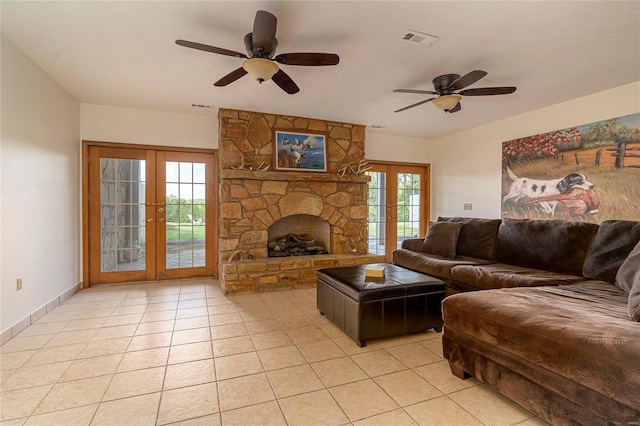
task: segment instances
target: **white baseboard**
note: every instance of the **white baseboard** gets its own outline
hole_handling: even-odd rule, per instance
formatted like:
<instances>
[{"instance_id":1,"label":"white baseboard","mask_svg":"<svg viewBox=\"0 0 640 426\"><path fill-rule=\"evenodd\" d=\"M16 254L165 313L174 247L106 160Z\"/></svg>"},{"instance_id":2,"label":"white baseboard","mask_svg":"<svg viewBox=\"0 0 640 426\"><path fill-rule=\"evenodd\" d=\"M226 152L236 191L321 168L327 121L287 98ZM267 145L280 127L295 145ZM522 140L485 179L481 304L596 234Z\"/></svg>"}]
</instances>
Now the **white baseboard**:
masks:
<instances>
[{"instance_id":1,"label":"white baseboard","mask_svg":"<svg viewBox=\"0 0 640 426\"><path fill-rule=\"evenodd\" d=\"M3 345L10 340L15 337L30 325L35 324L38 320L61 304L78 291L82 289L82 281L64 292L33 312L17 322L7 329L0 333L0 346Z\"/></svg>"}]
</instances>

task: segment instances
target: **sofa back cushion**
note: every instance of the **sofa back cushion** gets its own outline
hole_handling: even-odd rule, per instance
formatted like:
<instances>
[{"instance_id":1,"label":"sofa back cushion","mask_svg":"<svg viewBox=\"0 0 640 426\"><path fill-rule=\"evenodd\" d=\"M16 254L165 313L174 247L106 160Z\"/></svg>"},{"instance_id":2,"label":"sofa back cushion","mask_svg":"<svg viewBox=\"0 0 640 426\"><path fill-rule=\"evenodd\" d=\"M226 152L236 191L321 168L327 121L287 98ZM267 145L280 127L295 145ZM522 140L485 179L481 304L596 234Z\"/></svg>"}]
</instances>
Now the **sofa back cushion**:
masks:
<instances>
[{"instance_id":1,"label":"sofa back cushion","mask_svg":"<svg viewBox=\"0 0 640 426\"><path fill-rule=\"evenodd\" d=\"M619 268L616 277L615 284L621 289L628 293L629 293L628 304L628 315L634 320L640 322L640 241Z\"/></svg>"},{"instance_id":2,"label":"sofa back cushion","mask_svg":"<svg viewBox=\"0 0 640 426\"><path fill-rule=\"evenodd\" d=\"M615 283L616 274L620 266L628 256L640 239L640 222L620 220L609 220L601 223L592 243L587 255L582 274L585 278L600 280Z\"/></svg>"},{"instance_id":3,"label":"sofa back cushion","mask_svg":"<svg viewBox=\"0 0 640 426\"><path fill-rule=\"evenodd\" d=\"M462 223L430 222L427 233L421 248L421 252L448 258L452 258L456 257L456 249L460 231L462 227Z\"/></svg>"},{"instance_id":4,"label":"sofa back cushion","mask_svg":"<svg viewBox=\"0 0 640 426\"><path fill-rule=\"evenodd\" d=\"M581 275L586 255L592 240L598 228L596 224L581 222L558 220L504 219L499 229L497 238L495 258L497 262L567 274Z\"/></svg>"},{"instance_id":5,"label":"sofa back cushion","mask_svg":"<svg viewBox=\"0 0 640 426\"><path fill-rule=\"evenodd\" d=\"M458 222L463 224L458 240L456 252L458 256L470 257L487 260L493 260L495 245L499 227L501 223L501 219L486 219L458 217L439 217L437 222Z\"/></svg>"}]
</instances>

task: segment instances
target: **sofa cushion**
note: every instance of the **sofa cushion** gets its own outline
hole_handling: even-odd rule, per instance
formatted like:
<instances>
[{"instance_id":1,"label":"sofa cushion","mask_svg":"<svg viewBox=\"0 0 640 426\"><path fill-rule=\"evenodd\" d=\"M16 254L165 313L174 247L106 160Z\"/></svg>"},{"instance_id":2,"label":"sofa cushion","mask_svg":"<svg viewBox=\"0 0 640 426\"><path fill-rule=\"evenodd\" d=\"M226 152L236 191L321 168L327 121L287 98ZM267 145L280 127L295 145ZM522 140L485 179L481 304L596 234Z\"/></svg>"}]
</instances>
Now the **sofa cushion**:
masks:
<instances>
[{"instance_id":1,"label":"sofa cushion","mask_svg":"<svg viewBox=\"0 0 640 426\"><path fill-rule=\"evenodd\" d=\"M496 262L573 275L582 275L585 258L591 242L598 228L596 224L581 222L558 220L504 219L499 227L495 257Z\"/></svg>"},{"instance_id":2,"label":"sofa cushion","mask_svg":"<svg viewBox=\"0 0 640 426\"><path fill-rule=\"evenodd\" d=\"M628 304L628 313L630 317L636 321L640 321L640 241L619 268L616 277L615 284L624 291L629 293Z\"/></svg>"},{"instance_id":3,"label":"sofa cushion","mask_svg":"<svg viewBox=\"0 0 640 426\"><path fill-rule=\"evenodd\" d=\"M454 258L456 255L456 248L458 239L462 225L461 223L447 222L430 222L427 233L421 248L421 252L449 258Z\"/></svg>"},{"instance_id":4,"label":"sofa cushion","mask_svg":"<svg viewBox=\"0 0 640 426\"><path fill-rule=\"evenodd\" d=\"M493 259L496 240L501 221L500 219L486 219L458 217L439 217L438 222L459 222L463 224L458 240L456 252L457 256L465 256L480 259L491 260Z\"/></svg>"},{"instance_id":5,"label":"sofa cushion","mask_svg":"<svg viewBox=\"0 0 640 426\"><path fill-rule=\"evenodd\" d=\"M587 254L582 274L587 278L608 281L606 282L615 283L617 270L640 239L640 222L619 220L610 220L602 222L593 240L590 248Z\"/></svg>"},{"instance_id":6,"label":"sofa cushion","mask_svg":"<svg viewBox=\"0 0 640 426\"><path fill-rule=\"evenodd\" d=\"M416 252L420 252L421 250L422 245L424 241L424 238L409 238L402 241L401 246L402 249L406 249L411 250Z\"/></svg>"},{"instance_id":7,"label":"sofa cushion","mask_svg":"<svg viewBox=\"0 0 640 426\"><path fill-rule=\"evenodd\" d=\"M529 376L537 367L554 373L544 385L556 390L568 382L552 379L556 374L601 393L640 412L640 328L637 323L629 320L626 310L627 295L616 286L602 281L588 281L567 286L503 289L455 294L443 300L443 315L445 323L444 338L449 334L480 351L483 347L496 348L501 357L495 361L512 368L536 381L542 378ZM576 387L569 387L567 392L572 392Z\"/></svg>"},{"instance_id":8,"label":"sofa cushion","mask_svg":"<svg viewBox=\"0 0 640 426\"><path fill-rule=\"evenodd\" d=\"M485 265L471 266L462 265L454 267L451 272L451 278L454 282L463 283L465 288L472 288L478 290L515 287L527 287L569 284L580 282L586 280L581 276L575 275L561 274L537 269L504 264L498 263Z\"/></svg>"},{"instance_id":9,"label":"sofa cushion","mask_svg":"<svg viewBox=\"0 0 640 426\"><path fill-rule=\"evenodd\" d=\"M458 256L452 259L413 251L405 249L398 249L393 252L393 264L401 266L408 269L448 280L451 279L451 271L454 266L461 265L477 265L491 263L486 260Z\"/></svg>"}]
</instances>

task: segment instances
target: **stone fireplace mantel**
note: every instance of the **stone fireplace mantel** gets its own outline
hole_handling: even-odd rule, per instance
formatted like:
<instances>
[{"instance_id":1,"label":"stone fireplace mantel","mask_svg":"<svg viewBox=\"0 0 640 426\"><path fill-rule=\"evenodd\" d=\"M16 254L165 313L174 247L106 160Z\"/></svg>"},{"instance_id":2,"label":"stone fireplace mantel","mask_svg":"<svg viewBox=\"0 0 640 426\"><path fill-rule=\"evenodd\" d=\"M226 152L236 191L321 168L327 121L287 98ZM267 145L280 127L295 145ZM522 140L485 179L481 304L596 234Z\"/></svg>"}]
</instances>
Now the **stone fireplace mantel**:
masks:
<instances>
[{"instance_id":1,"label":"stone fireplace mantel","mask_svg":"<svg viewBox=\"0 0 640 426\"><path fill-rule=\"evenodd\" d=\"M336 174L325 173L321 172L289 172L245 170L226 169L228 170L221 170L219 174L219 179L237 179L281 181L327 182L338 182L343 183L347 182L358 183L367 183L371 180L369 176L359 175L346 175L342 177Z\"/></svg>"}]
</instances>

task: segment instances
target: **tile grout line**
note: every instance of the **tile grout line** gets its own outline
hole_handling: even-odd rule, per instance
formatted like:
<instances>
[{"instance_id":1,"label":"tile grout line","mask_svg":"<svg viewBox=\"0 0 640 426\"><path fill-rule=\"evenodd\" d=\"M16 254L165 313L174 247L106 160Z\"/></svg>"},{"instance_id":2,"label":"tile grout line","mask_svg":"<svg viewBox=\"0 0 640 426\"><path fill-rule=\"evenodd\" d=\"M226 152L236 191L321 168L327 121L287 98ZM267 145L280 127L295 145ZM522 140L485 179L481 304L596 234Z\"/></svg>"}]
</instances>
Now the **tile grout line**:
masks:
<instances>
[{"instance_id":1,"label":"tile grout line","mask_svg":"<svg viewBox=\"0 0 640 426\"><path fill-rule=\"evenodd\" d=\"M216 370L215 351L213 340L213 336L211 330L212 325L211 321L211 317L209 311L208 299L205 285L205 303L207 310L207 322L208 326L207 328L209 335L212 354L213 373L215 378L217 409L215 414L217 414L221 424L222 422L222 416L220 394L218 375Z\"/></svg>"},{"instance_id":2,"label":"tile grout line","mask_svg":"<svg viewBox=\"0 0 640 426\"><path fill-rule=\"evenodd\" d=\"M406 407L401 406L384 388L377 383L375 379L396 373L398 373L394 371L374 376L363 369L366 379L358 380L329 388L312 366L313 363L306 357L301 349L302 345L323 341L330 342L338 348L341 352L340 356L335 355L315 362L321 362L328 361L340 358L346 358L357 365L352 357L359 355L384 350L384 353L405 367L398 372L409 371L415 374L428 383L430 382L415 371L416 367L417 368L444 361L441 356L435 353L429 348L420 343L434 339L416 340L412 339L408 341L395 344L388 346L381 346L371 351L364 352L346 353L342 347L336 342L344 336L337 337L329 333L321 328L324 324L314 321L315 317L311 315L312 311L311 306L299 297L299 294L295 294L294 297L289 296L283 300L279 300L268 298L263 298L261 294L257 296L268 310L272 317L279 326L279 331L289 337L290 343L284 345L280 344L271 349L293 346L302 356L304 363L300 366L309 366L314 375L318 378L324 389L303 392L293 395L290 397L316 392L322 390L328 391L332 399L338 406L348 420L349 417L330 391L330 389L349 384L367 380L371 380L385 395L395 402L398 407L390 410L363 418L364 419L391 412L400 409L407 415L415 421L417 421L406 411ZM268 331L261 333L249 333L247 329L245 334L238 336L225 337L221 339L214 339L211 330L213 326L212 319L212 315L209 310L210 304L207 300L217 298L208 296L217 296L217 293L207 294L207 285L203 284L205 288L203 297L205 301L206 315L201 315L207 317L206 321L209 326L201 327L195 325L190 328L186 328L182 330L176 330L178 318L177 318L180 308L176 307L174 311L172 333L164 366L164 371L162 383L160 391L160 398L156 412L156 422L158 421L162 399L165 391L164 386L166 382L167 374L169 366L169 357L171 352L171 348L183 345L190 344L190 342L186 342L179 345L173 345L176 331L183 331L192 330L200 328L207 328L208 336L208 342L210 346L214 371L215 373L215 365L216 353L214 349L214 342L217 340L225 340L240 337L247 337L254 349L246 351L243 350L237 353L232 353L226 356L230 356L247 353L256 353L262 369L262 373L266 376L272 393L278 405L281 414L288 423L280 402L281 398L277 397L273 383L269 376L262 359L259 355L259 349L255 346L253 336L257 335L270 333L276 331ZM415 344L420 345L421 349L436 356L439 360L419 365L415 367L411 367L395 355L388 350L392 348L410 344ZM95 417L106 393L113 380L124 360L125 354L148 350L157 349L167 347L162 345L137 350L128 352L132 346L134 337L147 336L157 334L161 334L155 332L143 334L136 336L136 333L141 325L144 314L147 313L153 299L152 297L145 302L145 312L143 312L132 335L127 336L128 340L127 345L118 363L114 372L110 374L111 377L107 385L100 401L96 405L96 409L93 413L92 422ZM298 317L308 320L313 324L308 327L315 327L323 334L324 338L305 341L293 340L290 333L295 333L295 330L305 327L292 327L290 319ZM83 343L83 347L73 359L68 361L70 364L52 386L33 411L34 412L46 398L55 386L60 383L68 383L59 381L69 369L72 363L80 359L79 357L95 336L99 330L112 327L118 327L123 325L104 326L100 325L89 342ZM473 416L469 411L448 397L449 394L459 392L465 389L445 393L436 388L442 395L424 400L407 406L408 407L427 401L444 396L448 398L457 407L479 421L477 417ZM276 313L281 314L278 310L288 305L296 307L296 315L291 316L283 315L275 316ZM115 306L105 321L106 322L111 318L129 314L120 313L114 315L115 310L128 298L126 294L121 297L119 304ZM218 387L219 381L216 373L215 379L218 403L218 411L210 415L218 414L220 420L223 412L220 403L220 392ZM38 349L18 367L14 371L19 371L31 359L46 348L44 346L49 343L44 343L44 345ZM235 324L242 324L245 329L248 321L240 314L245 311L237 310L242 322ZM278 367L269 371L276 371L294 367ZM254 406L263 403L256 403L237 408L239 409ZM233 303L236 307L243 302L234 299ZM131 371L139 371L153 367L143 367ZM134 396L148 395L156 392L148 392ZM54 346L51 348L74 345L72 344L65 344L58 346ZM87 406L92 404L86 404L70 408L77 408ZM185 388L195 385L185 385L175 389ZM99 357L99 354L91 357L81 359L89 359ZM188 420L207 416L199 416L183 420ZM199 317L186 317L180 319L201 318ZM184 361L175 365L190 362L192 361ZM51 334L54 336L64 332L60 332ZM115 400L128 398L130 397L115 398ZM188 305L183 309L192 309ZM201 300L196 298L194 299L184 299L187 300ZM94 300L89 303L99 303ZM346 424L352 424L351 419ZM298 309L302 314L297 315ZM160 289L157 285L154 289ZM181 300L179 296L177 303ZM182 284L181 287L180 293L182 293ZM306 290L304 294L309 294ZM81 379L91 379L91 377ZM230 323L223 325L232 325ZM478 385L476 383L472 388ZM534 418L537 416L527 417ZM56 410L55 412L64 410ZM357 421L363 420L359 418Z\"/></svg>"},{"instance_id":3,"label":"tile grout line","mask_svg":"<svg viewBox=\"0 0 640 426\"><path fill-rule=\"evenodd\" d=\"M140 322L138 322L136 329L130 337L126 347L118 363L115 368L107 385L98 403L90 421L88 425L92 424L100 408L104 401L104 398L111 385L112 384L119 367L124 359L124 357L127 352L128 347L130 346L134 336L139 326ZM122 299L118 305L119 306L122 301L126 299L127 292L123 295ZM146 309L145 307L145 312L148 307L148 304Z\"/></svg>"}]
</instances>

